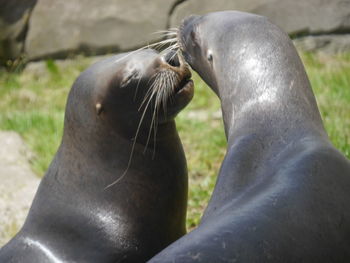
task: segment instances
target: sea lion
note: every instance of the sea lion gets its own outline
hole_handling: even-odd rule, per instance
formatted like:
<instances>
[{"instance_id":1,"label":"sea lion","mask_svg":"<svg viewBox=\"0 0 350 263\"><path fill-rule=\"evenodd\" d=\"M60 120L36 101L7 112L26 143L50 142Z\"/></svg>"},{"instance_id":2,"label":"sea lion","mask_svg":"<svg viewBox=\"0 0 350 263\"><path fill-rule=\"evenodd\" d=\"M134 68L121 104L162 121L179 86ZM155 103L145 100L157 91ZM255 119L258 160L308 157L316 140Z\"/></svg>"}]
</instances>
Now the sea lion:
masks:
<instances>
[{"instance_id":1,"label":"sea lion","mask_svg":"<svg viewBox=\"0 0 350 263\"><path fill-rule=\"evenodd\" d=\"M264 17L246 13L231 11L227 11L198 16L192 16L185 20L179 30L179 44L185 58L190 65L216 93L221 101L225 130L228 144L226 155L221 167L214 191L198 227L162 251L148 262L335 262L350 262L350 163L330 142L324 129L314 96L302 63L288 35Z\"/></svg>"},{"instance_id":2,"label":"sea lion","mask_svg":"<svg viewBox=\"0 0 350 263\"><path fill-rule=\"evenodd\" d=\"M15 237L0 250L0 262L144 262L163 248L185 234L185 222L187 202L187 172L185 155L176 128L174 118L176 114L188 104L193 95L193 84L188 67L173 54L161 55L152 50L142 50L108 58L93 65L81 74L75 82L68 96L62 142L46 174L42 180L23 227Z\"/></svg>"}]
</instances>

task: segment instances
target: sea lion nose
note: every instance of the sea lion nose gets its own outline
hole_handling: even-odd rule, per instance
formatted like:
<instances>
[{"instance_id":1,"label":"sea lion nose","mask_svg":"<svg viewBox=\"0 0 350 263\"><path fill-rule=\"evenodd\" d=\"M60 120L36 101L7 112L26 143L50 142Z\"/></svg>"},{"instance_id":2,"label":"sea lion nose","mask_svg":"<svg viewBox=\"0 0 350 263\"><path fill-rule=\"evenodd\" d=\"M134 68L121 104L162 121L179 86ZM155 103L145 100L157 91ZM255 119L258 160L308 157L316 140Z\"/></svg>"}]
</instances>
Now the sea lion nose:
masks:
<instances>
[{"instance_id":1,"label":"sea lion nose","mask_svg":"<svg viewBox=\"0 0 350 263\"><path fill-rule=\"evenodd\" d=\"M196 22L199 17L200 19L200 16L196 15L191 15L182 20L179 30L180 31L180 35L184 36L188 36L193 31L194 25Z\"/></svg>"},{"instance_id":2,"label":"sea lion nose","mask_svg":"<svg viewBox=\"0 0 350 263\"><path fill-rule=\"evenodd\" d=\"M180 63L179 58L177 54L177 52L172 50L173 51L170 51L164 55L164 60L170 65L174 67L180 67Z\"/></svg>"}]
</instances>

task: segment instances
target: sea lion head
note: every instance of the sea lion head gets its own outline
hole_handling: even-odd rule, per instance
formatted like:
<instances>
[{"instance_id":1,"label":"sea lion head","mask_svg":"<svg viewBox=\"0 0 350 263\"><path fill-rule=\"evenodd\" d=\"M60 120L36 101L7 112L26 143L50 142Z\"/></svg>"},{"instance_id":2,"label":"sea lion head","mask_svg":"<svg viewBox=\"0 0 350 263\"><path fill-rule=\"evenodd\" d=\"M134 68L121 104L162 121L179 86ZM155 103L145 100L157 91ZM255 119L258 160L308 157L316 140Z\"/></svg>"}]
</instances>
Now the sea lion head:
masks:
<instances>
[{"instance_id":1,"label":"sea lion head","mask_svg":"<svg viewBox=\"0 0 350 263\"><path fill-rule=\"evenodd\" d=\"M145 49L111 57L96 63L82 73L76 81L69 96L66 117L79 122L88 129L96 125L96 122L107 124L120 132L135 137L135 131L144 128L149 131L150 125L156 125L170 121L189 103L193 96L193 84L188 66L173 52L162 54L150 49ZM87 118L83 115L95 116L93 118Z\"/></svg>"},{"instance_id":2,"label":"sea lion head","mask_svg":"<svg viewBox=\"0 0 350 263\"><path fill-rule=\"evenodd\" d=\"M248 61L250 55L254 56L256 54L260 57L258 37L263 36L264 32L260 32L267 20L265 17L236 11L224 11L211 13L202 16L192 15L185 19L180 26L178 33L178 41L180 49L185 59L190 65L214 91L218 94L218 76L227 74L228 76L232 76L240 66L243 60ZM263 46L265 42L262 38L259 46Z\"/></svg>"}]
</instances>

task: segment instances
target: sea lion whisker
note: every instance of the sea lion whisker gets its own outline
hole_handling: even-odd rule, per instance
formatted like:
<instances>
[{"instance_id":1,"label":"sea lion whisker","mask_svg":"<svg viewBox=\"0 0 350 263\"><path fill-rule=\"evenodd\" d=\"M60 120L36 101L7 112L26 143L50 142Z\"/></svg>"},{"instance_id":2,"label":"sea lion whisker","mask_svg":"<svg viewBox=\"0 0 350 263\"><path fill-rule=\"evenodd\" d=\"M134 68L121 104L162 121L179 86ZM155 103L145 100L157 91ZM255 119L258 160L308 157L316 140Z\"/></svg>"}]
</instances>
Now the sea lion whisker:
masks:
<instances>
[{"instance_id":1,"label":"sea lion whisker","mask_svg":"<svg viewBox=\"0 0 350 263\"><path fill-rule=\"evenodd\" d=\"M162 99L163 109L166 116L167 109L166 109L168 97L168 95L172 88L174 84L173 79L172 81L171 75L169 72L168 75L166 79L166 83L167 82L165 87L170 87L170 89L162 89Z\"/></svg>"},{"instance_id":2,"label":"sea lion whisker","mask_svg":"<svg viewBox=\"0 0 350 263\"><path fill-rule=\"evenodd\" d=\"M158 107L157 103L155 103L154 112L153 110L152 118L150 126L150 128L146 144L144 151L144 153L146 152L152 132L152 128L153 126L154 134L154 150L155 152L155 143L156 139L157 123L156 118L158 115ZM156 96L156 102L157 100L157 96L158 98L159 94L158 92ZM152 158L154 158L154 156L153 154ZM154 151L153 153L154 155Z\"/></svg>"},{"instance_id":3,"label":"sea lion whisker","mask_svg":"<svg viewBox=\"0 0 350 263\"><path fill-rule=\"evenodd\" d=\"M130 52L118 59L113 62L116 63L117 63L123 60L136 53L148 48L149 47L146 46L142 47L133 51Z\"/></svg>"},{"instance_id":4,"label":"sea lion whisker","mask_svg":"<svg viewBox=\"0 0 350 263\"><path fill-rule=\"evenodd\" d=\"M154 139L153 150L152 159L156 158L155 157L156 149L156 142L157 142L156 138L157 134L158 123L157 119L158 121L158 108L156 111L156 116L154 130Z\"/></svg>"},{"instance_id":5,"label":"sea lion whisker","mask_svg":"<svg viewBox=\"0 0 350 263\"><path fill-rule=\"evenodd\" d=\"M137 94L138 90L142 77L142 75L139 79L137 84L136 87L133 99L135 102Z\"/></svg>"},{"instance_id":6,"label":"sea lion whisker","mask_svg":"<svg viewBox=\"0 0 350 263\"><path fill-rule=\"evenodd\" d=\"M153 84L152 90L154 91L152 96L152 98L155 93L156 95L154 109L151 122L147 140L146 145L144 150L144 154L146 152L150 139L152 132L152 127L153 129L153 136L154 140L153 147L153 151L152 158L156 157L155 156L156 144L156 138L158 122L157 120L158 118L159 106L160 106L158 102L160 100L159 98L161 95L161 91L164 89L160 89L161 85L160 83L163 81L163 78L158 76L157 77Z\"/></svg>"},{"instance_id":7,"label":"sea lion whisker","mask_svg":"<svg viewBox=\"0 0 350 263\"><path fill-rule=\"evenodd\" d=\"M177 38L175 36L174 38L170 38L168 39L162 40L158 42L151 44L147 45L150 47L154 47L163 46L166 44L173 43L173 42L177 42Z\"/></svg>"},{"instance_id":8,"label":"sea lion whisker","mask_svg":"<svg viewBox=\"0 0 350 263\"><path fill-rule=\"evenodd\" d=\"M167 44L174 42L176 43L177 41L177 37L172 38L163 40L162 40L158 42L150 44L144 45L146 46L140 47L140 48L130 52L124 56L114 61L114 63L117 63L127 58L132 55L145 49L154 48L160 48L166 45Z\"/></svg>"},{"instance_id":9,"label":"sea lion whisker","mask_svg":"<svg viewBox=\"0 0 350 263\"><path fill-rule=\"evenodd\" d=\"M172 90L168 90L168 92L167 96L169 100L173 103L174 95L174 91ZM179 85L180 81L179 77L177 76L173 76L174 80L173 78L173 85L172 83L173 90L175 87L175 85Z\"/></svg>"},{"instance_id":10,"label":"sea lion whisker","mask_svg":"<svg viewBox=\"0 0 350 263\"><path fill-rule=\"evenodd\" d=\"M173 31L178 33L179 30L178 27L173 27L168 29L169 31Z\"/></svg>"},{"instance_id":11,"label":"sea lion whisker","mask_svg":"<svg viewBox=\"0 0 350 263\"><path fill-rule=\"evenodd\" d=\"M164 30L160 30L152 33L153 34L160 34L164 36L173 36L178 34L177 32L173 31Z\"/></svg>"},{"instance_id":12,"label":"sea lion whisker","mask_svg":"<svg viewBox=\"0 0 350 263\"><path fill-rule=\"evenodd\" d=\"M173 50L178 49L178 43L174 43L174 44L169 46L160 52L161 56L162 55L169 52L169 51Z\"/></svg>"},{"instance_id":13,"label":"sea lion whisker","mask_svg":"<svg viewBox=\"0 0 350 263\"><path fill-rule=\"evenodd\" d=\"M157 97L156 95L155 103L156 107L160 104L159 101L160 98L159 97L161 93L162 89L159 87L163 86L164 78L164 73L160 72L161 73L157 76L155 81L154 84L153 88L156 93L157 91Z\"/></svg>"},{"instance_id":14,"label":"sea lion whisker","mask_svg":"<svg viewBox=\"0 0 350 263\"><path fill-rule=\"evenodd\" d=\"M160 34L165 33L174 32L176 31L169 29L165 29L167 30L158 30L150 34Z\"/></svg>"},{"instance_id":15,"label":"sea lion whisker","mask_svg":"<svg viewBox=\"0 0 350 263\"><path fill-rule=\"evenodd\" d=\"M148 134L146 142L143 153L144 154L146 153L149 142L151 137L152 130L153 124L154 126L155 115L156 107L154 107L154 110L153 110L151 122Z\"/></svg>"},{"instance_id":16,"label":"sea lion whisker","mask_svg":"<svg viewBox=\"0 0 350 263\"><path fill-rule=\"evenodd\" d=\"M167 32L169 33L164 33L164 36L169 37L177 36L177 33L175 32Z\"/></svg>"},{"instance_id":17,"label":"sea lion whisker","mask_svg":"<svg viewBox=\"0 0 350 263\"><path fill-rule=\"evenodd\" d=\"M156 74L150 78L150 79L147 83L148 86L150 82L153 81L153 82L148 90L145 95L143 100L140 105L138 109L139 112L140 110L143 105L147 100L147 99L150 95L153 92L155 83L157 80L157 75L160 73L158 73Z\"/></svg>"},{"instance_id":18,"label":"sea lion whisker","mask_svg":"<svg viewBox=\"0 0 350 263\"><path fill-rule=\"evenodd\" d=\"M140 111L142 107L146 102L153 92L154 91L150 88L147 92L143 99L143 100L140 104L139 109L138 107L138 111Z\"/></svg>"},{"instance_id":19,"label":"sea lion whisker","mask_svg":"<svg viewBox=\"0 0 350 263\"><path fill-rule=\"evenodd\" d=\"M155 84L155 83L156 79L150 87L145 96L138 109L138 111L140 111L142 107L145 103L149 97L150 96L152 97L155 92L154 88Z\"/></svg>"},{"instance_id":20,"label":"sea lion whisker","mask_svg":"<svg viewBox=\"0 0 350 263\"><path fill-rule=\"evenodd\" d=\"M152 128L154 124L155 126L155 114L157 110L157 103L155 103L151 121L150 128L147 139L146 144L144 151L144 153L146 152L148 144L149 144L150 137L152 132ZM154 84L154 88L152 84L152 86L150 90L153 90L152 95L150 99L151 100L155 94L156 98L155 101L157 102L159 94L158 90L159 85L155 84L158 80L159 82L159 78L156 78L156 79L153 84Z\"/></svg>"},{"instance_id":21,"label":"sea lion whisker","mask_svg":"<svg viewBox=\"0 0 350 263\"><path fill-rule=\"evenodd\" d=\"M145 102L149 97L153 98L156 94L155 103L156 105L157 103L157 98L159 90L159 86L161 86L160 82L164 81L163 80L161 73L158 73L156 77L155 75L155 79L148 92L147 97L145 95L145 97L139 109L140 109Z\"/></svg>"},{"instance_id":22,"label":"sea lion whisker","mask_svg":"<svg viewBox=\"0 0 350 263\"><path fill-rule=\"evenodd\" d=\"M156 148L156 141L157 143L156 137L157 133L158 123L159 109L160 105L161 104L157 103L155 105L155 111L156 117L155 115L154 131L154 135L153 152L152 156L153 160L155 158ZM158 86L158 89L162 90L161 91L165 89L160 89L161 86Z\"/></svg>"},{"instance_id":23,"label":"sea lion whisker","mask_svg":"<svg viewBox=\"0 0 350 263\"><path fill-rule=\"evenodd\" d=\"M171 36L176 36L176 37L178 36L178 32L179 32L177 28L172 28L168 30L159 31L159 33L164 34L162 35L166 37Z\"/></svg>"},{"instance_id":24,"label":"sea lion whisker","mask_svg":"<svg viewBox=\"0 0 350 263\"><path fill-rule=\"evenodd\" d=\"M173 45L169 46L165 49L159 52L161 53L158 53L162 56L167 56L167 59L169 65L171 60L172 61L176 55L178 53L179 49L178 45L176 43ZM169 57L168 56L167 54L170 52L174 53ZM184 63L180 63L180 65L182 64ZM180 60L179 62L181 62Z\"/></svg>"},{"instance_id":25,"label":"sea lion whisker","mask_svg":"<svg viewBox=\"0 0 350 263\"><path fill-rule=\"evenodd\" d=\"M140 77L139 75L139 79L137 83L134 96L133 100L135 101L136 99L137 94L139 86L141 82L141 81L143 78L145 74L145 73L144 71Z\"/></svg>"},{"instance_id":26,"label":"sea lion whisker","mask_svg":"<svg viewBox=\"0 0 350 263\"><path fill-rule=\"evenodd\" d=\"M171 47L173 49L178 49L179 48L179 44L178 43L174 43Z\"/></svg>"},{"instance_id":27,"label":"sea lion whisker","mask_svg":"<svg viewBox=\"0 0 350 263\"><path fill-rule=\"evenodd\" d=\"M132 145L131 151L126 169L125 170L121 176L116 180L110 184L105 187L104 190L105 190L116 184L124 178L128 171L130 167L136 144L137 138L144 118L147 110L152 98L150 98L144 110L140 119Z\"/></svg>"},{"instance_id":28,"label":"sea lion whisker","mask_svg":"<svg viewBox=\"0 0 350 263\"><path fill-rule=\"evenodd\" d=\"M163 40L162 40L156 43L152 44L151 44L147 47L157 48L155 49L160 49L164 47L164 46L172 43L176 43L177 41L177 37L172 38Z\"/></svg>"}]
</instances>

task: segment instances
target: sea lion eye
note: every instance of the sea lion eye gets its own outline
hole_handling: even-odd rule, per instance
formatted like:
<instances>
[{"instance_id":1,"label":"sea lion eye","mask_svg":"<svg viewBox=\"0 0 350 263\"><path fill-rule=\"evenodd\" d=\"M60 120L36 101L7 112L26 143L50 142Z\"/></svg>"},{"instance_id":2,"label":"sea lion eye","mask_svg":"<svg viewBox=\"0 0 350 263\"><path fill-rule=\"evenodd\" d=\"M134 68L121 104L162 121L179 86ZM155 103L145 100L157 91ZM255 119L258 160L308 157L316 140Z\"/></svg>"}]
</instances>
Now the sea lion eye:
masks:
<instances>
[{"instance_id":1,"label":"sea lion eye","mask_svg":"<svg viewBox=\"0 0 350 263\"><path fill-rule=\"evenodd\" d=\"M208 52L207 55L207 59L210 63L211 62L213 61L213 57L211 52Z\"/></svg>"}]
</instances>

